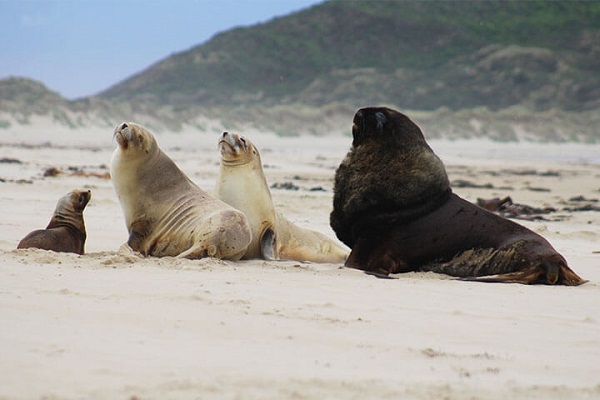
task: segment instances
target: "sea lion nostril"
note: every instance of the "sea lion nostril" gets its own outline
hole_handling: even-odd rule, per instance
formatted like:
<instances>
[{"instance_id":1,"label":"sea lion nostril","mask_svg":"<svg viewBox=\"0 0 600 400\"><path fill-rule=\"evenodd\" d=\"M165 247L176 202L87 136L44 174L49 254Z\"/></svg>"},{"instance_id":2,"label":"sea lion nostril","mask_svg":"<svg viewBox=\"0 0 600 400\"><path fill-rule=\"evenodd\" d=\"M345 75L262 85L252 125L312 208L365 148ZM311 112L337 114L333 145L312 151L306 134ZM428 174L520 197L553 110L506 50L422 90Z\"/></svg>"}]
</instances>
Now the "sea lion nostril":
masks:
<instances>
[{"instance_id":1,"label":"sea lion nostril","mask_svg":"<svg viewBox=\"0 0 600 400\"><path fill-rule=\"evenodd\" d=\"M124 122L119 125L119 130L125 129L128 128L128 124Z\"/></svg>"},{"instance_id":2,"label":"sea lion nostril","mask_svg":"<svg viewBox=\"0 0 600 400\"><path fill-rule=\"evenodd\" d=\"M228 131L224 131L222 135L223 138L227 136L229 133Z\"/></svg>"}]
</instances>

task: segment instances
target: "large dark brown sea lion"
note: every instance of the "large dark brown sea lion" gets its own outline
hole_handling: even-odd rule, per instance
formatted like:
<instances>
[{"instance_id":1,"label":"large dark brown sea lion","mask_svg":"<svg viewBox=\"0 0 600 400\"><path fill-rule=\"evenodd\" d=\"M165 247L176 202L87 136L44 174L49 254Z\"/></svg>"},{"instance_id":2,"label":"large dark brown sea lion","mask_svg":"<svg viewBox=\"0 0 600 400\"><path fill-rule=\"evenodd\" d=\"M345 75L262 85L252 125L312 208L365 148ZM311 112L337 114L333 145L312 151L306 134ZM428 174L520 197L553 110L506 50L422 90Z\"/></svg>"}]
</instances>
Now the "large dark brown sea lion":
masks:
<instances>
[{"instance_id":1,"label":"large dark brown sea lion","mask_svg":"<svg viewBox=\"0 0 600 400\"><path fill-rule=\"evenodd\" d=\"M129 234L128 246L146 256L175 256L195 259L205 257L237 260L244 254L252 236L247 219L243 213L208 194L191 181L159 147L152 133L140 125L129 122L118 125L114 133L118 146L113 154L111 164L111 179L123 210Z\"/></svg>"},{"instance_id":2,"label":"large dark brown sea lion","mask_svg":"<svg viewBox=\"0 0 600 400\"><path fill-rule=\"evenodd\" d=\"M324 262L344 262L350 251L337 242L318 232L297 226L275 210L268 184L265 177L259 152L255 145L247 138L234 133L224 132L219 141L221 156L220 172L214 192L221 200L242 211L247 216L252 230L253 238L243 258L283 259L301 261Z\"/></svg>"},{"instance_id":3,"label":"large dark brown sea lion","mask_svg":"<svg viewBox=\"0 0 600 400\"><path fill-rule=\"evenodd\" d=\"M59 199L52 217L46 229L32 231L19 242L17 248L21 249L26 248L36 248L61 252L70 252L80 254L84 254L84 250L86 238L86 231L83 216L83 212L91 197L91 190L75 190L66 194Z\"/></svg>"},{"instance_id":4,"label":"large dark brown sea lion","mask_svg":"<svg viewBox=\"0 0 600 400\"><path fill-rule=\"evenodd\" d=\"M476 206L452 193L444 165L427 144L419 127L403 114L387 108L362 108L355 115L352 130L353 138L352 147L335 174L333 209L330 218L331 226L339 238L352 249L345 266L385 275L410 271L432 271L480 281L575 285L586 282L569 268L566 261L544 238L524 227Z\"/></svg>"}]
</instances>

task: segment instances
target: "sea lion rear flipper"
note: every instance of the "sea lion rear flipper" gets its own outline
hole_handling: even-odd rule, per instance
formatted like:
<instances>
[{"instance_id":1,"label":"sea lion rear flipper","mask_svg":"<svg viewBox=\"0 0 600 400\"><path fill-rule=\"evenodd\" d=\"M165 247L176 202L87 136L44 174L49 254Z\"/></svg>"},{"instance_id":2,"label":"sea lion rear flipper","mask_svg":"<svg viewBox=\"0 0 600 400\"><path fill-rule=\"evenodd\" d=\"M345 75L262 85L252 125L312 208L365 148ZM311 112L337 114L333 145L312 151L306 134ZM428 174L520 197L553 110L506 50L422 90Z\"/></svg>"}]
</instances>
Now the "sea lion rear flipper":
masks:
<instances>
[{"instance_id":1,"label":"sea lion rear flipper","mask_svg":"<svg viewBox=\"0 0 600 400\"><path fill-rule=\"evenodd\" d=\"M474 277L468 277L460 279L466 281L489 282L510 283L533 284L545 284L556 285L577 286L587 282L579 276L567 266L562 264L557 266L541 265L536 266L520 271L502 274Z\"/></svg>"},{"instance_id":2,"label":"sea lion rear flipper","mask_svg":"<svg viewBox=\"0 0 600 400\"><path fill-rule=\"evenodd\" d=\"M528 269L530 270L509 273L493 275L482 276L476 277L468 277L460 278L460 280L467 281L485 282L500 283L513 283L530 284L534 283L539 280L541 275L541 271L536 271L532 269Z\"/></svg>"},{"instance_id":3,"label":"sea lion rear flipper","mask_svg":"<svg viewBox=\"0 0 600 400\"><path fill-rule=\"evenodd\" d=\"M560 283L569 286L578 286L589 281L580 277L572 270L568 266L561 265L560 272Z\"/></svg>"},{"instance_id":4,"label":"sea lion rear flipper","mask_svg":"<svg viewBox=\"0 0 600 400\"><path fill-rule=\"evenodd\" d=\"M276 236L274 231L270 227L263 232L260 241L260 248L262 257L266 260L271 261L277 260L275 246L276 248Z\"/></svg>"}]
</instances>

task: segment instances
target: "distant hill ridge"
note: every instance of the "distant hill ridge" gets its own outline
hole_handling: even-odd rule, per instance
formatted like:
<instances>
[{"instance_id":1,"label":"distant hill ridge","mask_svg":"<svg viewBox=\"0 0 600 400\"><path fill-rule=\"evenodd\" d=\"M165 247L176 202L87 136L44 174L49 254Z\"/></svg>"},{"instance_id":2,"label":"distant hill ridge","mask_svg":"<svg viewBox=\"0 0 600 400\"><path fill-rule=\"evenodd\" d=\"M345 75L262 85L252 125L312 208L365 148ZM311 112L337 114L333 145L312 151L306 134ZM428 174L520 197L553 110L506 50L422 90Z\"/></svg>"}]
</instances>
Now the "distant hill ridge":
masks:
<instances>
[{"instance_id":1,"label":"distant hill ridge","mask_svg":"<svg viewBox=\"0 0 600 400\"><path fill-rule=\"evenodd\" d=\"M442 107L457 109L485 106L491 109L499 109L519 104L535 110L554 108L570 110L585 110L600 107L600 2L552 1L337 1L327 2L293 14L251 27L235 29L219 34L206 43L170 57L101 93L101 98L181 106L259 103L264 105L298 103L320 105L336 102L392 103L407 109L432 110Z\"/></svg>"},{"instance_id":2,"label":"distant hill ridge","mask_svg":"<svg viewBox=\"0 0 600 400\"><path fill-rule=\"evenodd\" d=\"M250 126L284 135L348 132L352 115L357 108L368 105L386 105L407 111L422 123L429 137L489 137L499 140L532 139L600 141L596 128L600 123L600 2L558 1L359 1L331 0L298 12L250 27L237 28L217 35L205 43L169 57L107 89L96 96L69 102L38 82L20 78L0 79L0 128L10 128L11 124L27 124L30 115L48 115L54 123L73 128L95 125L113 125L122 120L145 121L156 129L207 129L215 124L242 129Z\"/></svg>"}]
</instances>

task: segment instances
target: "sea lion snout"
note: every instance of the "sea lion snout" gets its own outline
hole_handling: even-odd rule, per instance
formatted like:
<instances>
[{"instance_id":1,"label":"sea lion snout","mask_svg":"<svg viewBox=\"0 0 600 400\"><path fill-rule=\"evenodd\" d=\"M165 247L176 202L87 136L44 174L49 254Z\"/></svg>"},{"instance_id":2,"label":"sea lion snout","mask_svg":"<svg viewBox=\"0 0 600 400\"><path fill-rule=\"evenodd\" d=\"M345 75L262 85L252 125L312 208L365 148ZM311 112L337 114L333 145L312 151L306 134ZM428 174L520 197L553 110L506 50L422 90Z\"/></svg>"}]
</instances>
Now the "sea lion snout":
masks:
<instances>
[{"instance_id":1,"label":"sea lion snout","mask_svg":"<svg viewBox=\"0 0 600 400\"><path fill-rule=\"evenodd\" d=\"M240 150L237 139L236 134L225 131L221 136L218 145L222 156L235 156Z\"/></svg>"},{"instance_id":2,"label":"sea lion snout","mask_svg":"<svg viewBox=\"0 0 600 400\"><path fill-rule=\"evenodd\" d=\"M125 122L120 123L115 129L114 136L120 135L125 136L126 139L130 139L131 135L131 131L128 124Z\"/></svg>"},{"instance_id":3,"label":"sea lion snout","mask_svg":"<svg viewBox=\"0 0 600 400\"><path fill-rule=\"evenodd\" d=\"M126 151L132 155L149 154L151 148L158 146L154 137L147 129L142 126L133 122L121 122L116 128L113 136L117 142L122 151Z\"/></svg>"},{"instance_id":4,"label":"sea lion snout","mask_svg":"<svg viewBox=\"0 0 600 400\"><path fill-rule=\"evenodd\" d=\"M249 154L251 153L252 145L244 136L226 131L221 136L219 143L219 148L223 161L230 163L235 162L247 162Z\"/></svg>"},{"instance_id":5,"label":"sea lion snout","mask_svg":"<svg viewBox=\"0 0 600 400\"><path fill-rule=\"evenodd\" d=\"M354 141L353 142L354 146L358 145L365 141L369 135L374 136L372 135L380 136L384 134L384 128L388 119L385 108L364 108L356 112L353 121L352 132Z\"/></svg>"},{"instance_id":6,"label":"sea lion snout","mask_svg":"<svg viewBox=\"0 0 600 400\"><path fill-rule=\"evenodd\" d=\"M224 131L218 144L225 143L233 147L237 146L238 139L236 134L226 131Z\"/></svg>"},{"instance_id":7,"label":"sea lion snout","mask_svg":"<svg viewBox=\"0 0 600 400\"><path fill-rule=\"evenodd\" d=\"M81 210L81 211L86 207L89 202L91 198L91 190L80 190L78 191L73 191L72 194L73 197L71 201L73 205L76 210Z\"/></svg>"},{"instance_id":8,"label":"sea lion snout","mask_svg":"<svg viewBox=\"0 0 600 400\"><path fill-rule=\"evenodd\" d=\"M117 142L120 147L127 150L128 143L131 139L132 135L131 130L126 122L123 122L116 126L113 136Z\"/></svg>"}]
</instances>

